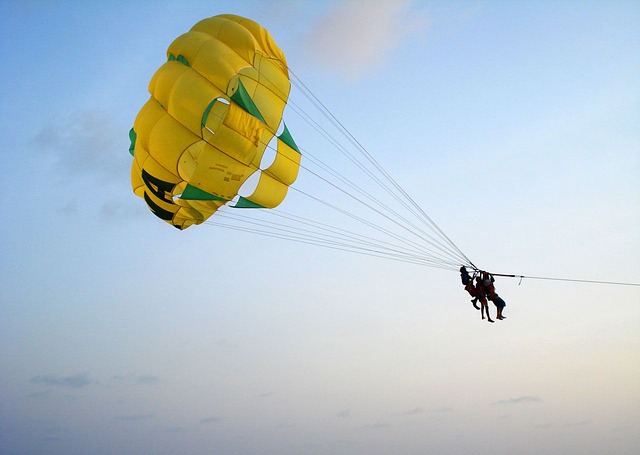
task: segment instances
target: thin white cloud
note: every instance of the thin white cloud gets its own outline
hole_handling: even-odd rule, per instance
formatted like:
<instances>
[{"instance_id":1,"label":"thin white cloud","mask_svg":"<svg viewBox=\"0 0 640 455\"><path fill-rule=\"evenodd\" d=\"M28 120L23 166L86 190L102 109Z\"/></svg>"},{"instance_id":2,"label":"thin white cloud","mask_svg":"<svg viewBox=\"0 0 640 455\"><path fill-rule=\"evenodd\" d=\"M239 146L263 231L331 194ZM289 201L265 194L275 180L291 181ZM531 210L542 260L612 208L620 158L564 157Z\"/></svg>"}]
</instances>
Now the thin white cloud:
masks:
<instances>
[{"instance_id":1,"label":"thin white cloud","mask_svg":"<svg viewBox=\"0 0 640 455\"><path fill-rule=\"evenodd\" d=\"M155 414L151 413L147 414L132 414L120 415L116 416L116 420L128 421L130 422L146 420L151 419L155 417Z\"/></svg>"},{"instance_id":2,"label":"thin white cloud","mask_svg":"<svg viewBox=\"0 0 640 455\"><path fill-rule=\"evenodd\" d=\"M410 409L400 413L401 416L413 416L421 414L423 414L426 412L424 408L420 407L415 407L417 408Z\"/></svg>"},{"instance_id":3,"label":"thin white cloud","mask_svg":"<svg viewBox=\"0 0 640 455\"><path fill-rule=\"evenodd\" d=\"M109 115L99 111L84 111L68 116L61 116L51 120L37 132L33 140L41 154L47 156L55 161L62 179L67 180L73 176L89 176L93 178L98 178L103 182L112 182L122 180L123 175L128 176L128 168L130 161L128 149L128 131L121 131Z\"/></svg>"},{"instance_id":4,"label":"thin white cloud","mask_svg":"<svg viewBox=\"0 0 640 455\"><path fill-rule=\"evenodd\" d=\"M52 386L75 389L80 389L95 383L96 382L90 379L87 374L78 374L64 377L53 375L42 375L31 378L30 382L41 385Z\"/></svg>"},{"instance_id":5,"label":"thin white cloud","mask_svg":"<svg viewBox=\"0 0 640 455\"><path fill-rule=\"evenodd\" d=\"M159 377L155 375L149 374L143 374L133 375L129 374L127 375L115 375L110 378L112 383L120 385L134 384L135 385L153 385L158 383L161 381Z\"/></svg>"},{"instance_id":6,"label":"thin white cloud","mask_svg":"<svg viewBox=\"0 0 640 455\"><path fill-rule=\"evenodd\" d=\"M376 429L383 428L387 428L391 427L391 423L385 421L382 421L367 425L366 424L365 428L371 428Z\"/></svg>"},{"instance_id":7,"label":"thin white cloud","mask_svg":"<svg viewBox=\"0 0 640 455\"><path fill-rule=\"evenodd\" d=\"M39 160L38 166L50 166L53 181L61 185L65 190L73 187L74 191L66 191L63 203L58 212L66 216L86 216L86 210L99 210L102 220L114 220L118 222L141 216L144 212L129 188L131 157L129 153L129 144L128 129L118 126L112 116L105 112L97 110L75 112L71 115L52 118L37 131L31 141L38 153L33 155ZM78 191L77 188L86 188L88 184L92 188L101 188L101 191ZM87 203L86 198L91 198L91 203Z\"/></svg>"},{"instance_id":8,"label":"thin white cloud","mask_svg":"<svg viewBox=\"0 0 640 455\"><path fill-rule=\"evenodd\" d=\"M542 398L535 396L520 396L522 397L511 398L504 400L502 400L492 403L498 405L511 405L523 403L534 403L543 402Z\"/></svg>"},{"instance_id":9,"label":"thin white cloud","mask_svg":"<svg viewBox=\"0 0 640 455\"><path fill-rule=\"evenodd\" d=\"M426 17L411 10L412 0L346 0L337 4L310 30L306 44L315 63L341 72L350 79L357 79L367 71L384 64L390 53L408 39L411 35L423 30L428 24Z\"/></svg>"}]
</instances>

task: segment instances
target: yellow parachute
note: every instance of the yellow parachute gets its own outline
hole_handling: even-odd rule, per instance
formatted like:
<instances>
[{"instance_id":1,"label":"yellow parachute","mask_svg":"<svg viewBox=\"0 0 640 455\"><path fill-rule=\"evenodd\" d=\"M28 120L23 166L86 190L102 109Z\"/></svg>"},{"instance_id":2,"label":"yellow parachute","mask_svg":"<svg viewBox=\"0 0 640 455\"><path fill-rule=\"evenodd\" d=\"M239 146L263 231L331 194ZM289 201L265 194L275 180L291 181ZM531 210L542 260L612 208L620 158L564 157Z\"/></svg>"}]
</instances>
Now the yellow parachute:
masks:
<instances>
[{"instance_id":1,"label":"yellow parachute","mask_svg":"<svg viewBox=\"0 0 640 455\"><path fill-rule=\"evenodd\" d=\"M158 217L179 229L202 223L224 205L232 201L240 208L274 208L283 201L289 187L297 178L301 154L281 118L291 88L285 56L275 43L270 33L254 21L236 15L219 15L201 21L171 44L167 52L168 60L156 71L149 84L150 98L137 115L130 133L132 156L131 182L134 193L145 200L151 211ZM241 186L255 171L260 173L256 188L250 196L237 196ZM275 160L265 169L259 169L266 149L272 141L277 143Z\"/></svg>"}]
</instances>

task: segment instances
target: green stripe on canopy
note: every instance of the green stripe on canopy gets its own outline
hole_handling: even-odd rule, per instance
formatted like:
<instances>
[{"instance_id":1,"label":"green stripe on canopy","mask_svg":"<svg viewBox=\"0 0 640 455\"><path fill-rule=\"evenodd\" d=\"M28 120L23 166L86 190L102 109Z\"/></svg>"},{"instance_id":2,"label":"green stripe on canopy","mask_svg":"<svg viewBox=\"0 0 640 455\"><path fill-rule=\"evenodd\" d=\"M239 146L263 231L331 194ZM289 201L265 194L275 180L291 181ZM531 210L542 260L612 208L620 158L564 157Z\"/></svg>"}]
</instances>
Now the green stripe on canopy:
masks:
<instances>
[{"instance_id":1,"label":"green stripe on canopy","mask_svg":"<svg viewBox=\"0 0 640 455\"><path fill-rule=\"evenodd\" d=\"M266 124L267 123L241 81L242 80L238 80L238 87L235 93L231 97L231 99L246 111Z\"/></svg>"},{"instance_id":2,"label":"green stripe on canopy","mask_svg":"<svg viewBox=\"0 0 640 455\"><path fill-rule=\"evenodd\" d=\"M225 201L228 200L220 197L204 191L188 183L180 198L186 200L212 200Z\"/></svg>"}]
</instances>

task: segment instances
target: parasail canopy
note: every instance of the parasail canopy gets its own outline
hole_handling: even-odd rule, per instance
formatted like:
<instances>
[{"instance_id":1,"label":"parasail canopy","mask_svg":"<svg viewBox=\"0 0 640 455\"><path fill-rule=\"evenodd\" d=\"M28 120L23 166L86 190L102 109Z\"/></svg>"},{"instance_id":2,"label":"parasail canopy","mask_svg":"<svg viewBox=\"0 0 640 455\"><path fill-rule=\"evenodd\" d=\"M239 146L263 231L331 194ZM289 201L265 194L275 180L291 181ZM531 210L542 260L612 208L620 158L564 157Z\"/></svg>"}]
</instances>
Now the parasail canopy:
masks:
<instances>
[{"instance_id":1,"label":"parasail canopy","mask_svg":"<svg viewBox=\"0 0 640 455\"><path fill-rule=\"evenodd\" d=\"M154 74L149 84L150 98L138 113L130 134L132 156L131 180L134 193L143 199L157 217L180 229L204 222L222 206L230 203L239 208L275 208L285 199L289 185L296 180L300 163L300 152L281 118L291 89L286 59L268 31L252 20L233 15L219 15L200 21L188 32L176 38L167 50L167 60ZM244 182L256 171L260 174L256 188L250 195L244 197L237 195ZM261 163L267 147L276 148L275 159L261 170Z\"/></svg>"},{"instance_id":2,"label":"parasail canopy","mask_svg":"<svg viewBox=\"0 0 640 455\"><path fill-rule=\"evenodd\" d=\"M150 98L139 111L130 134L132 159L131 178L133 190L156 216L179 229L202 223L367 255L453 270L474 265L344 126L289 68L284 55L268 31L252 20L233 15L219 15L199 21L191 30L175 39L167 51L167 60L154 74L149 84ZM329 143L318 156L305 147L305 163L301 165L301 152L281 119L286 105L312 128L305 130L305 144L314 132ZM275 210L291 191L295 192L294 207L303 199L307 217ZM219 210L223 207L275 209L258 211L246 218L237 210ZM296 188L292 186L300 170L306 172ZM255 190L244 183L253 175ZM316 110L321 114L318 118L310 113ZM292 86L295 90L290 101Z\"/></svg>"}]
</instances>

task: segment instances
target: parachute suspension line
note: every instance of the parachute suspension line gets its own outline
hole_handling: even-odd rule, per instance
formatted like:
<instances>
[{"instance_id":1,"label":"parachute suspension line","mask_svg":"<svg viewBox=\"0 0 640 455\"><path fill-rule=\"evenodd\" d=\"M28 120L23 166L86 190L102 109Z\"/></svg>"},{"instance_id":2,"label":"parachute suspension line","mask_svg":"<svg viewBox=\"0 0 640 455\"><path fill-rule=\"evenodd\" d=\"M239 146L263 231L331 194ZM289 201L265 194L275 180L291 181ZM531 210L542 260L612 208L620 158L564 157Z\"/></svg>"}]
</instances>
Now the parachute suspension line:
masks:
<instances>
[{"instance_id":1,"label":"parachute suspension line","mask_svg":"<svg viewBox=\"0 0 640 455\"><path fill-rule=\"evenodd\" d=\"M223 223L216 221L207 220L203 223L210 225L238 231L246 232L260 235L268 237L276 238L338 250L361 254L369 256L409 263L447 270L456 270L456 267L444 264L420 257L408 255L406 253L380 250L379 247L369 248L365 246L346 243L339 241L333 241L317 237L311 237L295 230L291 230L285 229L274 223L273 229L267 224L261 223L263 228L267 227L269 230ZM225 217L229 217L232 219L238 219L252 226L256 226L256 220L250 217L234 216L225 213Z\"/></svg>"},{"instance_id":2,"label":"parachute suspension line","mask_svg":"<svg viewBox=\"0 0 640 455\"><path fill-rule=\"evenodd\" d=\"M367 168L365 172L384 189L419 218L423 219L446 243L448 247L455 251L459 257L461 262L475 267L471 261L408 194L374 158L366 149L327 108L305 85L290 69L291 74L295 79L294 83L301 91L312 103L341 133L348 141L352 143L375 169L386 178L386 180L405 198L400 198L397 194L392 192L387 185L380 181L378 177L374 175ZM346 152L352 161L355 160L360 163L353 155ZM408 201L413 209L407 206L405 201ZM337 141L331 137L331 142L335 144ZM324 136L328 135L324 129L322 129ZM366 166L358 164L361 169ZM344 148L339 146L340 150L341 148L344 154Z\"/></svg>"},{"instance_id":3,"label":"parachute suspension line","mask_svg":"<svg viewBox=\"0 0 640 455\"><path fill-rule=\"evenodd\" d=\"M348 130L292 71L290 70L291 74L304 90L304 93L312 97L316 106L331 122L363 155L406 199L441 236L471 265L471 261L426 213L393 178L375 159L366 149Z\"/></svg>"},{"instance_id":4,"label":"parachute suspension line","mask_svg":"<svg viewBox=\"0 0 640 455\"><path fill-rule=\"evenodd\" d=\"M411 211L410 206L388 187L383 180L382 180L366 166L355 156L312 118L299 106L294 101L290 101L289 104L293 110L338 150L348 159L382 188L385 192L396 200ZM338 172L332 169L317 158L315 158L317 163L326 171L332 173L333 175L340 176ZM301 91L313 104L313 100L308 97L305 92ZM310 156L309 152L305 151L306 157ZM316 109L320 110L320 107L316 105ZM341 177L341 180L345 181L344 177ZM349 184L353 187L356 188L353 184ZM360 188L359 191L365 193Z\"/></svg>"},{"instance_id":5,"label":"parachute suspension line","mask_svg":"<svg viewBox=\"0 0 640 455\"><path fill-rule=\"evenodd\" d=\"M300 190L300 189L293 187L292 189L319 203L324 205L342 214L368 226L382 233L390 236L403 243L411 245L413 248L417 248L423 252L423 253L428 252L434 260L454 266L459 264L458 258L448 258L444 255L433 250L408 241L400 236L379 226L352 213L313 196ZM372 209L399 226L404 228L404 226L386 215L378 211L373 207L369 207Z\"/></svg>"},{"instance_id":6,"label":"parachute suspension line","mask_svg":"<svg viewBox=\"0 0 640 455\"><path fill-rule=\"evenodd\" d=\"M328 184L364 206L372 210L437 249L440 253L430 249L423 249L423 252L438 256L441 260L446 260L440 255L449 256L448 262L453 258L452 264L458 264L466 259L455 254L444 244L437 238L424 231L393 209L367 192L353 184L340 174L314 157L305 150L301 149L304 156L345 184L385 209L393 215L406 223L406 225L400 223L395 219L384 213L370 204L356 197L341 187L318 174L301 163L300 168L305 170L312 175ZM295 187L289 188L300 193L343 214L366 224L370 227L375 227L386 234L401 239L397 235L385 230L383 231L372 223L354 216L349 212L327 203L320 199L314 197ZM416 243L403 240L403 242L410 245L415 248L419 248ZM415 231L408 228L407 225L412 227ZM269 148L274 149L270 145Z\"/></svg>"},{"instance_id":7,"label":"parachute suspension line","mask_svg":"<svg viewBox=\"0 0 640 455\"><path fill-rule=\"evenodd\" d=\"M383 240L333 227L327 224L282 212L276 209L269 212L274 216L284 218L298 224L312 227L314 229L321 229L321 232L329 231L348 239L352 239L357 243L368 243L372 245L376 245L382 248L388 248L402 254L408 254L412 253L417 258L422 258L425 252L423 248L418 248L418 245L414 245L415 249L400 251L398 245ZM404 241L399 235L397 240ZM394 236L391 232L388 234Z\"/></svg>"},{"instance_id":8,"label":"parachute suspension line","mask_svg":"<svg viewBox=\"0 0 640 455\"><path fill-rule=\"evenodd\" d=\"M336 178L343 184L371 201L412 226L417 230L422 232L422 234L430 239L433 245L439 245L438 248L445 252L448 248L440 240L424 231L421 230L398 212L371 194L356 185L315 157L305 149L301 149L305 158L325 172ZM354 198L352 194L343 187L331 182L306 166L300 163L301 168L332 186L348 196L353 198L365 206L370 207L370 204L367 204L358 198Z\"/></svg>"},{"instance_id":9,"label":"parachute suspension line","mask_svg":"<svg viewBox=\"0 0 640 455\"><path fill-rule=\"evenodd\" d=\"M437 244L439 249L449 252L450 247L439 239L420 229L405 218L396 211L370 193L356 185L345 177L317 158L312 153L302 148L303 154L306 158L321 169L337 179L345 185L351 188L363 196L409 224L424 235L429 238L434 246ZM328 183L345 194L351 196L349 192L335 184L320 176L301 164L300 167ZM382 187L402 205L419 218L409 205L402 199L385 186ZM371 171L363 167L361 163L356 163L373 178L378 178L374 175L370 174ZM329 136L326 138L331 142L335 144L334 139ZM379 185L384 185L382 181ZM339 143L337 146L342 147ZM365 205L362 201L357 200Z\"/></svg>"},{"instance_id":10,"label":"parachute suspension line","mask_svg":"<svg viewBox=\"0 0 640 455\"><path fill-rule=\"evenodd\" d=\"M299 106L294 101L290 100L289 104L295 112L309 124L339 151L350 161L355 165L389 195L415 215L419 217L412 207L402 198L377 175L352 153L312 118ZM359 145L346 135L341 129L341 124L336 122L323 110L324 106L315 100L310 94L305 91L304 85L296 84L294 80L294 84L299 88L301 93L310 101L315 108L323 114L338 131L350 141L357 150ZM322 164L326 168L331 169L328 165ZM322 161L316 158L320 162Z\"/></svg>"},{"instance_id":11,"label":"parachute suspension line","mask_svg":"<svg viewBox=\"0 0 640 455\"><path fill-rule=\"evenodd\" d=\"M436 243L421 235L419 229L399 215L398 216L418 231L413 231L404 224L381 211L372 205L366 202L343 190L322 177L305 168L308 171L328 184L343 192L349 197L377 213L389 221L419 238L440 251L439 253L431 249L426 249L433 255L444 261L451 261L455 264L459 264L460 260L451 251L444 249ZM371 222L363 219L346 210L342 209L323 200L307 193L295 187L291 187L291 189L312 199L319 203L329 207L343 214L389 235L396 236L383 229ZM449 259L445 258L449 255Z\"/></svg>"}]
</instances>

